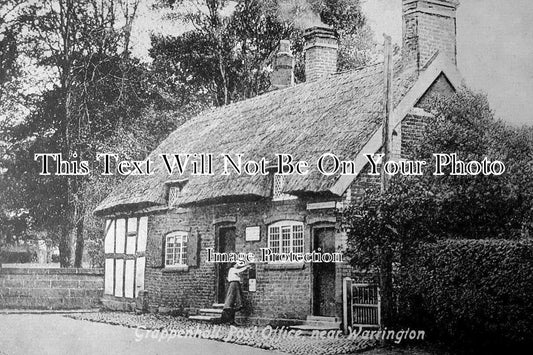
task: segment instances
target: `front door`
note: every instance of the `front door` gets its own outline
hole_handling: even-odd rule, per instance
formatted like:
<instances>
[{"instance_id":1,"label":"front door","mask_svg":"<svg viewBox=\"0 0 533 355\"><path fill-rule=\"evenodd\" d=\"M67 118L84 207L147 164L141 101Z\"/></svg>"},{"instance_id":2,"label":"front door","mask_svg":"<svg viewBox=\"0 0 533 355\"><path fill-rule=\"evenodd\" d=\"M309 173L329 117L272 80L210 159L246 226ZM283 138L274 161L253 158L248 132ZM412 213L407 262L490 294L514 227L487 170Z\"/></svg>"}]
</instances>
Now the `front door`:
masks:
<instances>
[{"instance_id":1,"label":"front door","mask_svg":"<svg viewBox=\"0 0 533 355\"><path fill-rule=\"evenodd\" d=\"M313 314L317 316L335 316L336 311L335 302L335 263L330 262L326 263L313 263ZM314 231L314 251L322 253L331 253L335 252L335 232L334 228L316 228Z\"/></svg>"},{"instance_id":2,"label":"front door","mask_svg":"<svg viewBox=\"0 0 533 355\"><path fill-rule=\"evenodd\" d=\"M222 253L228 253L235 252L235 238L236 234L235 227L219 227L218 239L217 252ZM217 263L217 299L219 303L223 303L225 299L226 294L227 280L228 271L231 266L231 263Z\"/></svg>"}]
</instances>

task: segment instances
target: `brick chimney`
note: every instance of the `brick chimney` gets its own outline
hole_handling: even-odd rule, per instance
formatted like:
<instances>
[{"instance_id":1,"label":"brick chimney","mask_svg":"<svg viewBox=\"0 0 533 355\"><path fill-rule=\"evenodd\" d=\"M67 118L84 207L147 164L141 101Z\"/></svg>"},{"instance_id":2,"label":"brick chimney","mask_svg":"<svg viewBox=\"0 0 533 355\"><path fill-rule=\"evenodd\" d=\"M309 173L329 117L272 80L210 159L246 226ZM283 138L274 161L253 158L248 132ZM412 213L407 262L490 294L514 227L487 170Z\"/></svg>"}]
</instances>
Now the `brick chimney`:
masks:
<instances>
[{"instance_id":1,"label":"brick chimney","mask_svg":"<svg viewBox=\"0 0 533 355\"><path fill-rule=\"evenodd\" d=\"M280 47L276 55L274 66L274 70L271 75L270 80L273 87L280 89L294 85L294 58L291 52L290 41L288 40L280 40Z\"/></svg>"},{"instance_id":2,"label":"brick chimney","mask_svg":"<svg viewBox=\"0 0 533 355\"><path fill-rule=\"evenodd\" d=\"M437 51L446 55L456 64L456 11L459 4L456 0L403 0L403 55L405 60L417 66L418 69L422 69Z\"/></svg>"},{"instance_id":3,"label":"brick chimney","mask_svg":"<svg viewBox=\"0 0 533 355\"><path fill-rule=\"evenodd\" d=\"M308 82L316 80L325 75L331 74L337 72L338 42L338 37L336 31L326 25L321 25L308 28L304 31L305 47L305 71L306 81Z\"/></svg>"}]
</instances>

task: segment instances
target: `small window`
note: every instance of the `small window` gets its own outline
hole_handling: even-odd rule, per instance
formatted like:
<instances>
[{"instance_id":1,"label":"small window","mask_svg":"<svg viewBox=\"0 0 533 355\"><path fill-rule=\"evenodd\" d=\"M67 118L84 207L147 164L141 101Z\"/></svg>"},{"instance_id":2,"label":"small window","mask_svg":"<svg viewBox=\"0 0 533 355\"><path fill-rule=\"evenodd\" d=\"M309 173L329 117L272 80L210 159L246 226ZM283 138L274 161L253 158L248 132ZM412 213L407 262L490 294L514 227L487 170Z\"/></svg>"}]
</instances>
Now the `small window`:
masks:
<instances>
[{"instance_id":1,"label":"small window","mask_svg":"<svg viewBox=\"0 0 533 355\"><path fill-rule=\"evenodd\" d=\"M169 189L168 205L169 207L173 207L177 205L177 202L178 200L181 196L181 187L179 186L171 186Z\"/></svg>"},{"instance_id":2,"label":"small window","mask_svg":"<svg viewBox=\"0 0 533 355\"><path fill-rule=\"evenodd\" d=\"M284 175L276 174L274 174L273 183L273 194L272 192L273 200L276 201L285 200L296 199L296 196L294 196L287 194L283 193L284 183L285 185Z\"/></svg>"},{"instance_id":3,"label":"small window","mask_svg":"<svg viewBox=\"0 0 533 355\"><path fill-rule=\"evenodd\" d=\"M179 200L183 195L183 188L187 183L189 179L179 179L177 180L169 180L164 183L168 189L168 196L167 203L169 208L178 206Z\"/></svg>"},{"instance_id":4,"label":"small window","mask_svg":"<svg viewBox=\"0 0 533 355\"><path fill-rule=\"evenodd\" d=\"M268 246L272 253L304 253L304 245L303 224L302 222L288 221L281 221L283 222L278 222L270 226L268 230Z\"/></svg>"},{"instance_id":5,"label":"small window","mask_svg":"<svg viewBox=\"0 0 533 355\"><path fill-rule=\"evenodd\" d=\"M186 265L187 257L187 233L183 232L174 232L166 235L165 254L165 267L181 266Z\"/></svg>"}]
</instances>

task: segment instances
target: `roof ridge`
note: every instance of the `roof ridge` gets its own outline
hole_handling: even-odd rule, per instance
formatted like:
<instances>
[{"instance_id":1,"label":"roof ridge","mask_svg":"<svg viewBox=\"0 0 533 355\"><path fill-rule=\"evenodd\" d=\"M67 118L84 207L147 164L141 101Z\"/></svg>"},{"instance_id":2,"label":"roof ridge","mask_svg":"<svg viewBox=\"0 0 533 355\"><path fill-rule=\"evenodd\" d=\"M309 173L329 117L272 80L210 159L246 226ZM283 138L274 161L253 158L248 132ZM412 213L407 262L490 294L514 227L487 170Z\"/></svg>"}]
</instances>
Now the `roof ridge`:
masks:
<instances>
[{"instance_id":1,"label":"roof ridge","mask_svg":"<svg viewBox=\"0 0 533 355\"><path fill-rule=\"evenodd\" d=\"M369 68L384 64L382 63L384 62L377 62L370 64L354 68L350 69L342 70L331 74L334 75L338 75L342 74L351 73L362 70L368 68Z\"/></svg>"},{"instance_id":2,"label":"roof ridge","mask_svg":"<svg viewBox=\"0 0 533 355\"><path fill-rule=\"evenodd\" d=\"M315 160L323 152L330 152L348 160L357 155L380 124L383 78L379 69L380 62L368 66L323 77L318 80L300 84L289 88L270 92L223 106L211 107L188 120L173 131L151 154L159 152L206 153L219 154L232 152L242 154L248 159L259 159L273 152L289 153L309 161ZM254 176L235 174L228 176L216 173L212 176L194 176L189 168L182 178L191 177L185 186L179 201L183 205L216 198L252 196L259 197L269 196L271 187L269 182L260 175ZM129 177L100 203L95 212L99 214L105 214L117 210L137 208L141 206L166 205L167 193L165 182L169 177L162 162L158 160L154 167L155 174L136 179L133 175ZM335 179L315 172L308 175L291 177L291 190L313 193L325 192ZM417 81L410 71L400 70L393 85L396 91L395 102L399 102Z\"/></svg>"},{"instance_id":3,"label":"roof ridge","mask_svg":"<svg viewBox=\"0 0 533 355\"><path fill-rule=\"evenodd\" d=\"M228 103L229 104L218 106L212 106L202 111L194 117L203 115L203 114L223 108L236 107L241 104L250 102L250 100L254 100L266 97L266 96L273 95L276 93L280 93L286 90L290 90L300 88L305 85L309 84L309 85L320 82L325 81L329 78L336 76L355 73L360 71L364 69L375 67L384 64L381 62L377 62L372 64L342 71L338 71L322 77L317 80L313 81L306 81L290 86L265 92L249 98Z\"/></svg>"}]
</instances>

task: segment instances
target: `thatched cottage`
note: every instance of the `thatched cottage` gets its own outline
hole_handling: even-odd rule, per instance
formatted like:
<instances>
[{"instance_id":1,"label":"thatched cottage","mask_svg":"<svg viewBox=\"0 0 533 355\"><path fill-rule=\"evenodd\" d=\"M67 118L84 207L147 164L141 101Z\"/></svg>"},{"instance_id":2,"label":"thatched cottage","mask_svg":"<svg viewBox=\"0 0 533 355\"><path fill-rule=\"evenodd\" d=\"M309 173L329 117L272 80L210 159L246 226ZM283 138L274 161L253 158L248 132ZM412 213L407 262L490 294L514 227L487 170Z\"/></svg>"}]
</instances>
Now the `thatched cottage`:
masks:
<instances>
[{"instance_id":1,"label":"thatched cottage","mask_svg":"<svg viewBox=\"0 0 533 355\"><path fill-rule=\"evenodd\" d=\"M337 73L337 41L335 32L326 27L314 27L306 30L306 83L292 85L292 58L285 42L281 47L272 81L276 89L257 97L207 111L181 125L150 155L157 164L155 174L147 176L130 176L98 206L95 213L107 219L105 234L105 293L103 301L107 307L130 309L140 295L144 295L150 311L165 308L194 312L224 301L226 265L206 261L209 247L216 252L251 252L259 254L261 247L286 252L336 251L342 248L346 240L338 220L338 207L357 199L368 185L376 183L376 178L365 173L368 165L363 153L377 153L381 149L384 93L383 64ZM437 0L403 0L403 54L394 64L392 125L393 129L393 154L398 157L421 135L424 123L433 116L421 107L433 95L451 93L462 84L456 65L456 2ZM266 323L275 320L303 320L309 315L340 317L342 313L342 278L350 275L352 269L344 263L285 263L267 262L258 264L244 276L243 288L246 308L240 315L253 321ZM323 153L332 153L341 159L354 161L354 174L326 176L311 168L308 175L222 175L216 169L213 176L192 175L189 170L181 175L169 175L158 156L163 153L210 153L214 156L242 154L244 159L258 160L264 157L271 161L277 153L293 154L294 159L315 162Z\"/></svg>"}]
</instances>

